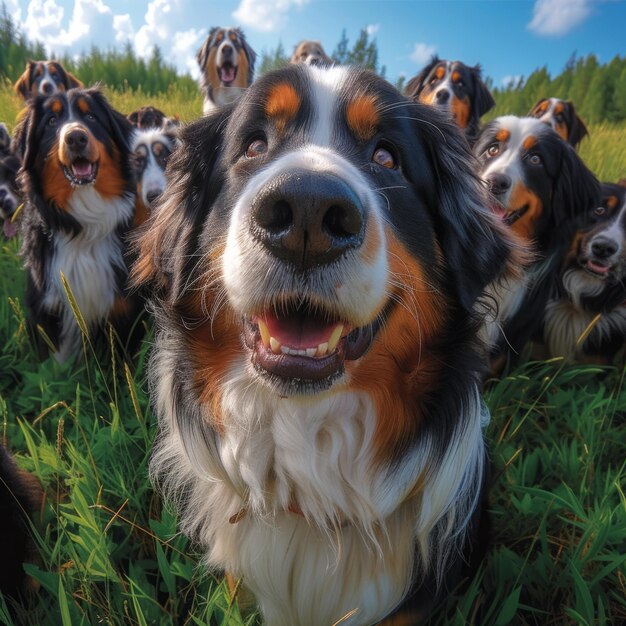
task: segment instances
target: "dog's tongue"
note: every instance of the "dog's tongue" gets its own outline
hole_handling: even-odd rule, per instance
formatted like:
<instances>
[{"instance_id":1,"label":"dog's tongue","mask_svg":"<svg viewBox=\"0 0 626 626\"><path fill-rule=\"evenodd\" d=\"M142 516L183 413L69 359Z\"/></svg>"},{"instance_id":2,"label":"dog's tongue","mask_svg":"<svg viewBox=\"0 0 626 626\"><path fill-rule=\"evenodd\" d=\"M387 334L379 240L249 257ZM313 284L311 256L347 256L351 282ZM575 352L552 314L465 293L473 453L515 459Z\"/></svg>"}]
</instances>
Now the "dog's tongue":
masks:
<instances>
[{"instance_id":1,"label":"dog's tongue","mask_svg":"<svg viewBox=\"0 0 626 626\"><path fill-rule=\"evenodd\" d=\"M497 203L493 203L490 208L491 208L491 210L497 217L502 218L505 216L505 209L501 204Z\"/></svg>"},{"instance_id":2,"label":"dog's tongue","mask_svg":"<svg viewBox=\"0 0 626 626\"><path fill-rule=\"evenodd\" d=\"M604 274L608 273L609 269L610 269L609 266L605 266L601 264L595 262L591 260L587 260L587 267L589 268L593 271L599 274Z\"/></svg>"},{"instance_id":3,"label":"dog's tongue","mask_svg":"<svg viewBox=\"0 0 626 626\"><path fill-rule=\"evenodd\" d=\"M92 164L88 160L84 159L79 159L72 164L72 169L75 176L82 178L86 178L90 176L92 172Z\"/></svg>"},{"instance_id":4,"label":"dog's tongue","mask_svg":"<svg viewBox=\"0 0 626 626\"><path fill-rule=\"evenodd\" d=\"M232 82L235 78L235 68L229 65L221 68L221 81L225 83Z\"/></svg>"},{"instance_id":5,"label":"dog's tongue","mask_svg":"<svg viewBox=\"0 0 626 626\"><path fill-rule=\"evenodd\" d=\"M297 349L304 349L317 346L328 341L336 327L341 325L337 322L327 322L314 317L296 314L278 318L268 313L265 319L270 335L278 340L281 344Z\"/></svg>"},{"instance_id":6,"label":"dog's tongue","mask_svg":"<svg viewBox=\"0 0 626 626\"><path fill-rule=\"evenodd\" d=\"M3 229L5 237L11 238L17 234L18 230L18 222L12 222L10 218L6 218L3 225Z\"/></svg>"}]
</instances>

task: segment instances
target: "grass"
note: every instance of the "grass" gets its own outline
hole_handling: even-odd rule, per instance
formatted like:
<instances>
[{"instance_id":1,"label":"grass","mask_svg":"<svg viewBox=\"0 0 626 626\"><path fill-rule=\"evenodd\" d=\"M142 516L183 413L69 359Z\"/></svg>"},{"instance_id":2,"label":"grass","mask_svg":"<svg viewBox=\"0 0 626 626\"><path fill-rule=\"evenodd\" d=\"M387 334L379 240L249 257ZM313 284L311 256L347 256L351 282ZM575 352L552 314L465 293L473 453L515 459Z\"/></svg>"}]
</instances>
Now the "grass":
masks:
<instances>
[{"instance_id":1,"label":"grass","mask_svg":"<svg viewBox=\"0 0 626 626\"><path fill-rule=\"evenodd\" d=\"M18 464L38 477L46 489L46 499L33 527L40 556L26 567L39 588L20 606L0 597L0 624L213 624L229 626L259 625L259 616L242 617L230 600L223 580L203 570L198 552L177 530L175 516L161 505L147 479L147 464L156 426L146 394L145 367L149 338L134 369L110 359L98 362L89 357L84 365L60 365L51 359L39 362L25 333L23 308L24 278L13 240L0 250L0 343L0 434L16 455ZM491 494L494 541L481 570L462 593L453 595L431 620L431 625L581 624L610 625L626 622L626 439L626 390L624 368L565 367L559 361L527 364L488 387L484 397L493 414L487 433L494 466ZM626 172L625 156L616 149L624 137L624 127L593 126L590 140L583 143L582 155L603 179L616 179ZM181 101L171 94L151 102L186 121L200 114L201 100ZM125 112L145 103L138 94L110 94L112 103ZM18 106L11 95L0 91L0 119L12 119Z\"/></svg>"}]
</instances>

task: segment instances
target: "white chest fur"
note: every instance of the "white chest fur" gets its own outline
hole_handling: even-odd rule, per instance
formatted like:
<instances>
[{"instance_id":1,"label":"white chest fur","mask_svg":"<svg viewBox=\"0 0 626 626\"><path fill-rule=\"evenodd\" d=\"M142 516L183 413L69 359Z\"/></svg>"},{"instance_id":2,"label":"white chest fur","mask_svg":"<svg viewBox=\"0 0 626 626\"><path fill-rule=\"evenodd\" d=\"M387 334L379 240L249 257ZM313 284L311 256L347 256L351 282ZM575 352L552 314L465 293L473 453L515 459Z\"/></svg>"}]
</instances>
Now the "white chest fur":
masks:
<instances>
[{"instance_id":1,"label":"white chest fur","mask_svg":"<svg viewBox=\"0 0 626 626\"><path fill-rule=\"evenodd\" d=\"M47 275L44 307L52 313L61 315L62 327L56 359L63 362L80 347L80 332L61 282L61 273L64 275L86 324L92 327L105 320L113 306L117 292L115 272L125 268L122 243L116 232L118 225L132 216L134 202L132 195L107 201L92 187L76 189L71 198L70 213L82 225L82 231L76 236L62 231L56 232L53 238L53 251L46 269Z\"/></svg>"}]
</instances>

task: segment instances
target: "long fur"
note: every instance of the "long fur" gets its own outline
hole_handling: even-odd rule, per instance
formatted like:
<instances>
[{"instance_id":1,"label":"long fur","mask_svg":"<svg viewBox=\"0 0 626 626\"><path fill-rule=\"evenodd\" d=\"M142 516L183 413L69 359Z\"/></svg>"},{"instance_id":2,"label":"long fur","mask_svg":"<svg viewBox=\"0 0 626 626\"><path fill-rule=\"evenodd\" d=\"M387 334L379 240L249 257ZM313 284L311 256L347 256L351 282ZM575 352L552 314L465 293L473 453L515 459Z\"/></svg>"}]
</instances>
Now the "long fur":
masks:
<instances>
[{"instance_id":1,"label":"long fur","mask_svg":"<svg viewBox=\"0 0 626 626\"><path fill-rule=\"evenodd\" d=\"M228 571L255 593L266 622L277 625L334 623L355 608L357 612L346 624L374 624L402 606L428 610L424 589L444 591L458 580L461 553L468 555L484 488L486 453L482 432L487 420L478 392L480 358L474 302L512 254L506 233L484 208L485 196L470 167L471 160L459 131L435 110L407 101L375 75L356 69L292 66L257 80L237 106L225 108L181 130L182 145L169 162L169 187L139 236L134 281L150 287L157 329L150 370L151 395L160 426L151 466L151 478L180 512L182 529L205 547L207 566ZM274 296L287 298L293 289L352 320L382 320L369 352L322 382L272 376L253 366L241 339L241 315ZM296 275L247 232L248 212L276 189L298 189L309 180L323 194L325 186L345 181L367 209L365 241L322 268L312 266ZM380 132L382 147L393 141L403 169L388 170L369 161ZM270 145L268 156L240 156L262 127ZM362 153L355 140L372 132ZM348 288L336 290L332 286L343 277ZM361 94L376 94L375 108ZM370 119L377 119L381 130L371 131ZM272 120L260 122L264 106ZM346 124L338 107L349 109Z\"/></svg>"}]
</instances>

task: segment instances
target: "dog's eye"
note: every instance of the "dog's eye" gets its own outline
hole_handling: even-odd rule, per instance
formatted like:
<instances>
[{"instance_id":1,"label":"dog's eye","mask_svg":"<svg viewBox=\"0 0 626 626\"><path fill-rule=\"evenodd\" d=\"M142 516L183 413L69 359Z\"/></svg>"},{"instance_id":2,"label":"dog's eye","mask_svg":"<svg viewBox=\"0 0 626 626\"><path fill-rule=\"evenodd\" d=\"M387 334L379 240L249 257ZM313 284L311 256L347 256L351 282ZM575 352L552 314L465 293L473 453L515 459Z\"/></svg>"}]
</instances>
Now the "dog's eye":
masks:
<instances>
[{"instance_id":1,"label":"dog's eye","mask_svg":"<svg viewBox=\"0 0 626 626\"><path fill-rule=\"evenodd\" d=\"M89 121L95 121L95 116L91 113L86 113L85 115L85 119Z\"/></svg>"},{"instance_id":2,"label":"dog's eye","mask_svg":"<svg viewBox=\"0 0 626 626\"><path fill-rule=\"evenodd\" d=\"M244 155L248 158L254 158L259 156L267 152L268 147L267 142L261 139L256 139L249 145Z\"/></svg>"},{"instance_id":3,"label":"dog's eye","mask_svg":"<svg viewBox=\"0 0 626 626\"><path fill-rule=\"evenodd\" d=\"M58 120L56 116L52 116L48 121L48 125L52 127L56 126L58 122Z\"/></svg>"},{"instance_id":4,"label":"dog's eye","mask_svg":"<svg viewBox=\"0 0 626 626\"><path fill-rule=\"evenodd\" d=\"M499 143L495 143L488 146L488 147L485 152L489 157L493 157L497 156L500 152L500 145Z\"/></svg>"},{"instance_id":5,"label":"dog's eye","mask_svg":"<svg viewBox=\"0 0 626 626\"><path fill-rule=\"evenodd\" d=\"M543 162L541 157L537 154L531 154L529 157L529 162L534 165L541 165Z\"/></svg>"},{"instance_id":6,"label":"dog's eye","mask_svg":"<svg viewBox=\"0 0 626 626\"><path fill-rule=\"evenodd\" d=\"M392 153L387 149L383 147L377 147L372 157L372 161L383 167L390 169L394 169L396 166L396 161Z\"/></svg>"},{"instance_id":7,"label":"dog's eye","mask_svg":"<svg viewBox=\"0 0 626 626\"><path fill-rule=\"evenodd\" d=\"M594 215L599 216L603 216L606 212L606 208L601 206L596 208L593 211Z\"/></svg>"}]
</instances>

